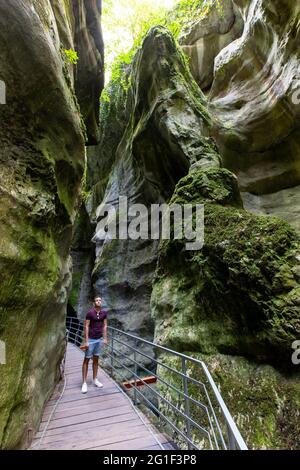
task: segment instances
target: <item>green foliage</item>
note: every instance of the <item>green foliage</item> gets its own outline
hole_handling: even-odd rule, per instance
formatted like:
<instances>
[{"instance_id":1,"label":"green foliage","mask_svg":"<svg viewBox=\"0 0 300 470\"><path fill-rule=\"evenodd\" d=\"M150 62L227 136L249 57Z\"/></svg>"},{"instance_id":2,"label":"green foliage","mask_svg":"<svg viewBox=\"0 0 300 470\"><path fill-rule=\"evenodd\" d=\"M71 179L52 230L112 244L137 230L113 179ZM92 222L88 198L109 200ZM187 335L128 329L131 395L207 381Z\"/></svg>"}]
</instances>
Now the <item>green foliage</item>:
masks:
<instances>
[{"instance_id":1,"label":"green foliage","mask_svg":"<svg viewBox=\"0 0 300 470\"><path fill-rule=\"evenodd\" d=\"M106 62L109 73L115 58L129 51L134 45L139 37L145 33L145 24L149 23L154 24L150 19L159 16L166 11L164 4L172 2L175 4L176 0L107 0L103 5L103 28L106 47Z\"/></svg>"},{"instance_id":2,"label":"green foliage","mask_svg":"<svg viewBox=\"0 0 300 470\"><path fill-rule=\"evenodd\" d=\"M131 83L130 66L137 51L141 46L145 37L152 27L160 25L168 28L176 40L181 32L193 22L199 20L207 15L212 8L217 8L222 15L222 0L180 0L172 10L168 10L162 5L144 0L123 0L113 1L111 0L106 2L104 9L104 20L106 27L116 32L123 28L117 40L114 38L111 44L107 44L106 52L107 70L110 80L110 84L106 87L102 93L100 101L100 119L105 118L109 113L111 101L111 92L110 87L114 84L121 84L123 91L127 93ZM113 17L113 7L118 11L122 6L128 8L128 14L123 17ZM189 57L183 54L186 65L189 66ZM121 51L115 56L115 49Z\"/></svg>"},{"instance_id":3,"label":"green foliage","mask_svg":"<svg viewBox=\"0 0 300 470\"><path fill-rule=\"evenodd\" d=\"M72 49L64 49L64 52L68 60L71 64L76 65L79 59L79 57L76 51Z\"/></svg>"},{"instance_id":4,"label":"green foliage","mask_svg":"<svg viewBox=\"0 0 300 470\"><path fill-rule=\"evenodd\" d=\"M122 86L125 91L128 89L129 83L127 79L125 78L127 74L124 74L125 69L131 64L133 58L137 48L136 47L132 47L129 51L125 52L121 52L112 65L111 70L111 81L121 83Z\"/></svg>"},{"instance_id":5,"label":"green foliage","mask_svg":"<svg viewBox=\"0 0 300 470\"><path fill-rule=\"evenodd\" d=\"M107 78L116 81L121 81L124 69L128 68L136 51L141 44L143 39L151 27L162 23L166 13L166 8L163 4L167 1L169 5L172 0L155 0L151 1L147 0L108 0L103 6L103 26L106 45L106 68ZM122 84L125 89L128 85L127 80Z\"/></svg>"}]
</instances>

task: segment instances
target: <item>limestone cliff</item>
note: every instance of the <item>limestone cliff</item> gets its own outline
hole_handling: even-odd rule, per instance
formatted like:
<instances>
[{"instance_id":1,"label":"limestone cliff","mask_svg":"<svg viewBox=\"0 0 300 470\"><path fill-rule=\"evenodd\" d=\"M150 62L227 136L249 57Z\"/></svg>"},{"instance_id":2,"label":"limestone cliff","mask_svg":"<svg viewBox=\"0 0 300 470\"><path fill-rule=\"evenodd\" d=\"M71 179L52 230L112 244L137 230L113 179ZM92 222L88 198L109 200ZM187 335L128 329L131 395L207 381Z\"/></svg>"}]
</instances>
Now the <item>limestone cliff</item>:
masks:
<instances>
[{"instance_id":1,"label":"limestone cliff","mask_svg":"<svg viewBox=\"0 0 300 470\"><path fill-rule=\"evenodd\" d=\"M226 130L230 118L234 93L227 90L239 72L241 85L236 84L237 93L251 85L252 81L236 64L224 81L218 82L218 67L213 78L211 93L206 98L190 74L186 62L168 31L162 28L155 28L150 31L132 64L125 92L116 95L122 98L116 107L107 104L106 112L102 114L103 142L106 157L102 159L102 147L91 155L90 168L96 168L99 181L92 181L92 193L86 203L91 221L96 224L100 205L106 203L116 204L120 195L127 195L130 202L141 202L147 205L164 201L183 203L205 203L205 247L198 252L187 252L180 241L163 242L158 248L156 241L111 241L108 237L104 242L95 235L96 261L93 276L94 289L102 293L110 308L113 324L148 338L152 336L154 320L156 340L173 348L205 359L220 384L224 396L249 446L255 448L295 447L299 441L299 377L291 361L291 345L299 331L300 314L299 303L299 237L292 227L279 218L258 216L244 210L240 189L245 193L239 169L229 164L228 154L232 151L231 139L226 140ZM212 28L213 35L224 27L229 32L233 13L243 20L243 26L257 1L249 1L245 10L238 1L220 20L223 26ZM239 116L241 134L236 117L234 138L243 152L243 136L252 129L255 146L255 128L244 125L252 114L242 112ZM247 26L233 33L242 36L223 49L215 59L216 64L225 52L234 48L243 40ZM123 109L122 118L115 129L116 141L107 126L117 109ZM260 121L253 104L252 117L264 125L263 114ZM248 54L242 49L239 60L246 60ZM224 87L217 100L218 83ZM286 12L285 19L290 24L291 17ZM111 153L107 150L110 141L113 149ZM208 57L213 61L217 50ZM222 23L228 18L227 27ZM266 52L271 45L265 44ZM150 295L152 314L150 318Z\"/></svg>"},{"instance_id":2,"label":"limestone cliff","mask_svg":"<svg viewBox=\"0 0 300 470\"><path fill-rule=\"evenodd\" d=\"M167 30L158 28L150 32L132 65L129 84L127 91L120 93L120 101L116 108L114 99L116 91L115 86L106 112L101 112L104 132L98 158L93 161L93 155L89 153L89 168L93 168L99 176L97 184L93 185L92 195L87 205L92 219L97 223L96 214L99 204L115 204L118 208L118 198L123 195L128 197L128 203L144 203L148 208L151 204L169 200L179 179L187 173L191 164L197 165L199 158L205 160L207 166L219 166L219 158L208 135L208 126L209 118L205 110L205 99L201 91L193 81L185 63L184 59ZM96 259L93 275L94 290L102 293L111 310L111 320L126 330L132 331L153 339L153 326L150 315L150 307L151 283L156 264L158 241L108 240L101 241L96 234L93 240L96 245ZM113 128L108 127L110 123L114 123ZM123 115L119 113L119 109L123 109Z\"/></svg>"},{"instance_id":3,"label":"limestone cliff","mask_svg":"<svg viewBox=\"0 0 300 470\"><path fill-rule=\"evenodd\" d=\"M184 49L191 58L190 64L192 73L202 88L208 89L210 109L216 120L214 134L224 161L224 165L237 175L245 207L254 212L264 214L277 215L290 223L299 231L300 227L300 192L299 187L300 181L299 120L300 112L299 43L300 29L299 24L300 4L292 0L225 0L220 3L222 9L213 8L207 17L193 23L182 36L181 41Z\"/></svg>"},{"instance_id":4,"label":"limestone cliff","mask_svg":"<svg viewBox=\"0 0 300 470\"><path fill-rule=\"evenodd\" d=\"M0 1L0 78L6 85L6 104L0 106L0 181L1 203L0 217L1 229L0 256L1 278L0 309L0 336L6 345L7 365L1 365L0 402L0 447L8 449L27 446L35 430L44 404L60 375L60 364L64 352L65 312L71 281L69 250L79 191L85 163L85 133L95 136L99 95L101 84L101 55L100 22L101 1L15 0ZM79 52L78 66L71 64L65 51L77 48ZM79 71L88 64L89 77ZM80 109L75 93L74 86L78 90ZM81 109L86 125L86 129L81 116ZM89 55L85 59L85 47Z\"/></svg>"}]
</instances>

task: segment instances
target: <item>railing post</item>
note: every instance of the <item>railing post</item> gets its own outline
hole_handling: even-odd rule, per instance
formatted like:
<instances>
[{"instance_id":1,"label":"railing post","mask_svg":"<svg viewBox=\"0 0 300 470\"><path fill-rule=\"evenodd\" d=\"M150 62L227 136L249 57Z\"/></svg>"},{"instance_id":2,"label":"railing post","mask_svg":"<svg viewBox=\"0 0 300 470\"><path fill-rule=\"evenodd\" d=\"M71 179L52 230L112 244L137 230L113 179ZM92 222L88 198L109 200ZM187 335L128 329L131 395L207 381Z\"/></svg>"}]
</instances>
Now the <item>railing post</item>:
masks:
<instances>
[{"instance_id":1,"label":"railing post","mask_svg":"<svg viewBox=\"0 0 300 470\"><path fill-rule=\"evenodd\" d=\"M183 382L183 386L185 397L184 396L185 414L186 416L190 417L190 409L188 395L188 386L187 375L186 364L186 360L183 356L182 359L182 364ZM189 440L191 440L191 431L190 422L186 417L185 421L186 427L186 433ZM191 445L189 441L188 444L188 449L191 450Z\"/></svg>"},{"instance_id":2,"label":"railing post","mask_svg":"<svg viewBox=\"0 0 300 470\"><path fill-rule=\"evenodd\" d=\"M76 346L78 346L78 331L79 329L77 324L76 328L75 343Z\"/></svg>"},{"instance_id":3,"label":"railing post","mask_svg":"<svg viewBox=\"0 0 300 470\"><path fill-rule=\"evenodd\" d=\"M70 333L72 336L72 316L70 319L68 332L68 336L67 338L69 343L69 341Z\"/></svg>"},{"instance_id":4,"label":"railing post","mask_svg":"<svg viewBox=\"0 0 300 470\"><path fill-rule=\"evenodd\" d=\"M114 330L110 330L112 331L111 342L111 375L113 375L114 363Z\"/></svg>"},{"instance_id":5,"label":"railing post","mask_svg":"<svg viewBox=\"0 0 300 470\"><path fill-rule=\"evenodd\" d=\"M136 355L137 345L137 341L135 338L134 343L134 379L134 405L137 405L137 388L136 390L137 384L137 359Z\"/></svg>"},{"instance_id":6,"label":"railing post","mask_svg":"<svg viewBox=\"0 0 300 470\"><path fill-rule=\"evenodd\" d=\"M228 440L229 450L235 450L237 449L236 444L236 442L233 434L231 429L230 428L228 424L227 425L227 430Z\"/></svg>"}]
</instances>

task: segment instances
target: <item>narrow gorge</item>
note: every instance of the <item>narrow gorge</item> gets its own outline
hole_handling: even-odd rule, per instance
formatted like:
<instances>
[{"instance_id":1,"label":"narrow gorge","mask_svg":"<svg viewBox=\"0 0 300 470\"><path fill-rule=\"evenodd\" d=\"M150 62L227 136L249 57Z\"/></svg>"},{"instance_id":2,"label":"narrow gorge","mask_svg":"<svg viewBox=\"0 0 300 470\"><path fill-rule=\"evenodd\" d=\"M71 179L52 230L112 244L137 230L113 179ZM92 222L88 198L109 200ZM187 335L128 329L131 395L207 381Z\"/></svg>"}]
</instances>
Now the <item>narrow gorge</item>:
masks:
<instances>
[{"instance_id":1,"label":"narrow gorge","mask_svg":"<svg viewBox=\"0 0 300 470\"><path fill-rule=\"evenodd\" d=\"M121 63L104 88L105 53L101 26L102 0L0 0L0 80L6 84L6 105L0 105L1 173L1 247L0 339L6 342L8 365L0 365L0 449L27 448L37 428L44 407L61 375L61 363L64 355L66 313L83 321L95 294L103 296L111 326L205 361L249 449L300 449L300 369L292 361L293 343L300 339L300 25L300 3L292 0L186 0L169 11L164 21L151 25L129 60ZM186 251L185 240L117 239L99 236L102 219L99 215L105 205L113 205L118 213L120 196L126 196L129 204L140 204L150 209L154 204L204 204L204 244L201 250ZM170 400L175 399L162 385L161 389ZM180 367L170 360L169 366Z\"/></svg>"}]
</instances>

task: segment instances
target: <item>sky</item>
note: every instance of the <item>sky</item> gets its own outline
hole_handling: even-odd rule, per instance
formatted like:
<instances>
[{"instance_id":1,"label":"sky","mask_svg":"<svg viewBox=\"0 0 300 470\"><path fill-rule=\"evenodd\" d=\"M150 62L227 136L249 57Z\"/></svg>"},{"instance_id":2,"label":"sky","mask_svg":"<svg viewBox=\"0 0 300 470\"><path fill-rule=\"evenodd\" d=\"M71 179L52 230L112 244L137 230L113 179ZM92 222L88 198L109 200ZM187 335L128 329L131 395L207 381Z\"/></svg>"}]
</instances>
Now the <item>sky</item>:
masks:
<instances>
[{"instance_id":1,"label":"sky","mask_svg":"<svg viewBox=\"0 0 300 470\"><path fill-rule=\"evenodd\" d=\"M103 5L102 26L105 45L105 60L108 65L108 69L114 58L120 54L120 52L128 51L133 46L133 37L138 29L140 22L153 13L172 8L179 0L103 0ZM109 72L106 75L106 83L109 78Z\"/></svg>"}]
</instances>

